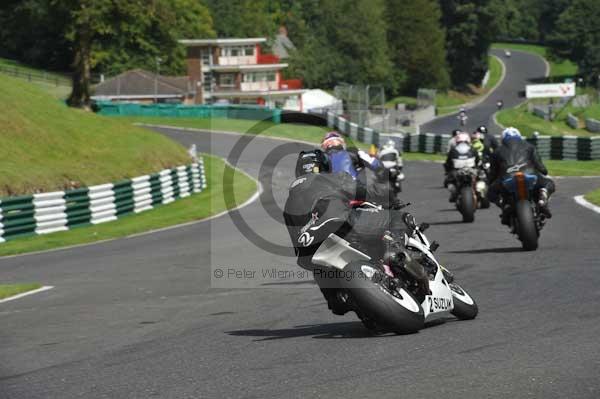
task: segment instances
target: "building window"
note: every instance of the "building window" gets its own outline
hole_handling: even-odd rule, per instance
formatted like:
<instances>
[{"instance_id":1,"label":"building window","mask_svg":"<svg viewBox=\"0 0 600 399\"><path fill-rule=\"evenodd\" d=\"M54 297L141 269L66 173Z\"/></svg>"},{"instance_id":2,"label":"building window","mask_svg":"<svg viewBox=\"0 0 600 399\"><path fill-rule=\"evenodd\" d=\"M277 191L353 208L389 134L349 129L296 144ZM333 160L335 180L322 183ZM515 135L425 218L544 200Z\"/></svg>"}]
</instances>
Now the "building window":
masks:
<instances>
[{"instance_id":1,"label":"building window","mask_svg":"<svg viewBox=\"0 0 600 399\"><path fill-rule=\"evenodd\" d=\"M202 65L210 65L211 56L210 52L210 48L202 48L201 51L201 55Z\"/></svg>"},{"instance_id":2,"label":"building window","mask_svg":"<svg viewBox=\"0 0 600 399\"><path fill-rule=\"evenodd\" d=\"M254 54L254 46L245 46L244 53L245 56L253 56Z\"/></svg>"},{"instance_id":3,"label":"building window","mask_svg":"<svg viewBox=\"0 0 600 399\"><path fill-rule=\"evenodd\" d=\"M247 73L243 75L243 81L246 82L264 82L266 81L271 82L275 82L276 80L276 72L272 71L267 71L269 72L261 72Z\"/></svg>"},{"instance_id":4,"label":"building window","mask_svg":"<svg viewBox=\"0 0 600 399\"><path fill-rule=\"evenodd\" d=\"M219 86L223 87L227 87L232 88L230 87L235 87L235 74L227 73L229 74L220 74L219 77Z\"/></svg>"}]
</instances>

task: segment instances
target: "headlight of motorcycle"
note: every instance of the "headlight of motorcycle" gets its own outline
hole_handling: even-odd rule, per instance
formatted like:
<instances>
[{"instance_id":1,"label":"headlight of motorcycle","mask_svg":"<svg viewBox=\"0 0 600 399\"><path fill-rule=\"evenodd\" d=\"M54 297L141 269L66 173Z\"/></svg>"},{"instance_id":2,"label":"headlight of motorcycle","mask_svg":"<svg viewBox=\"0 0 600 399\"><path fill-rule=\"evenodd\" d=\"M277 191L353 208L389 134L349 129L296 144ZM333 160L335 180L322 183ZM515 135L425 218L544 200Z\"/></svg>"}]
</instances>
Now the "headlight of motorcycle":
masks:
<instances>
[{"instance_id":1,"label":"headlight of motorcycle","mask_svg":"<svg viewBox=\"0 0 600 399\"><path fill-rule=\"evenodd\" d=\"M476 184L476 190L479 192L484 192L486 189L486 183L482 181L478 181Z\"/></svg>"}]
</instances>

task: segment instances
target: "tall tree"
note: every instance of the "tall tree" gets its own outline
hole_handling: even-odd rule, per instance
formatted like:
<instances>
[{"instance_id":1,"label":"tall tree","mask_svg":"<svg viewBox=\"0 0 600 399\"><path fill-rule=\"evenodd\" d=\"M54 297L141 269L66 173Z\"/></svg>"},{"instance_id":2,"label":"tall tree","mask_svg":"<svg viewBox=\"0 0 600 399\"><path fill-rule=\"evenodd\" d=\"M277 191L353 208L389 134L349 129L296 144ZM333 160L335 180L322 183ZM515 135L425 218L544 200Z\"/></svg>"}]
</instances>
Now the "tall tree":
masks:
<instances>
[{"instance_id":1,"label":"tall tree","mask_svg":"<svg viewBox=\"0 0 600 399\"><path fill-rule=\"evenodd\" d=\"M555 32L550 38L553 54L559 57L568 59L576 63L579 68L579 72L585 76L586 80L593 82L598 82L600 78L600 29L597 22L600 17L600 3L596 0L574 0L572 4L561 14L557 22Z\"/></svg>"},{"instance_id":2,"label":"tall tree","mask_svg":"<svg viewBox=\"0 0 600 399\"><path fill-rule=\"evenodd\" d=\"M442 12L442 22L446 29L446 36L447 58L450 69L450 74L453 85L460 89L465 89L470 84L479 84L488 68L488 51L495 33L490 29L493 17L488 6L490 0L440 0Z\"/></svg>"},{"instance_id":3,"label":"tall tree","mask_svg":"<svg viewBox=\"0 0 600 399\"><path fill-rule=\"evenodd\" d=\"M183 66L183 49L176 41L185 37L213 37L212 22L206 8L196 0L56 0L56 4L68 5L70 12L70 21L65 37L72 43L73 55L73 90L67 102L72 106L82 107L88 105L90 93L90 73L93 68L111 73L117 73L133 67L144 67L153 71L159 58L163 64L163 72L172 73L181 73Z\"/></svg>"},{"instance_id":4,"label":"tall tree","mask_svg":"<svg viewBox=\"0 0 600 399\"><path fill-rule=\"evenodd\" d=\"M274 19L275 11L275 1L265 0L207 0L207 4L210 9L214 22L214 27L219 37L270 37L276 33L276 27Z\"/></svg>"},{"instance_id":5,"label":"tall tree","mask_svg":"<svg viewBox=\"0 0 600 399\"><path fill-rule=\"evenodd\" d=\"M420 88L427 88L446 89L449 85L449 76L447 70L445 42L445 35L440 22L441 14L439 6L436 0L387 0L388 40L392 60L394 67L396 82L400 84L403 91L408 94L414 94Z\"/></svg>"},{"instance_id":6,"label":"tall tree","mask_svg":"<svg viewBox=\"0 0 600 399\"><path fill-rule=\"evenodd\" d=\"M333 87L336 83L345 82L352 83L393 85L392 69L386 37L385 5L383 0L322 0L319 5L320 16L308 26L312 33L304 47L300 49L291 62L295 73L302 77L309 86Z\"/></svg>"}]
</instances>

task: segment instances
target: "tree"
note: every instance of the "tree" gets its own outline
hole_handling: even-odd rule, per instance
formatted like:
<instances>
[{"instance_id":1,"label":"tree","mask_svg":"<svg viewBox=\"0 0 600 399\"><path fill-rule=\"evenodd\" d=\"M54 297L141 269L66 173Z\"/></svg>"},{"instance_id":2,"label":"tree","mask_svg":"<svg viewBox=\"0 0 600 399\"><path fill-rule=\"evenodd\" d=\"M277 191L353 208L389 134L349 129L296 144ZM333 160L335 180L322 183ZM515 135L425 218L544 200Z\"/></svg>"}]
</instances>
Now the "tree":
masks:
<instances>
[{"instance_id":1,"label":"tree","mask_svg":"<svg viewBox=\"0 0 600 399\"><path fill-rule=\"evenodd\" d=\"M320 16L311 22L309 29L312 33L303 47L292 57L291 64L295 73L302 77L309 86L331 87L341 82L364 84L382 84L389 87L393 84L392 69L386 37L387 32L384 15L385 9L384 0L356 0L322 0L319 5Z\"/></svg>"},{"instance_id":2,"label":"tree","mask_svg":"<svg viewBox=\"0 0 600 399\"><path fill-rule=\"evenodd\" d=\"M69 0L70 20L65 36L72 43L73 57L73 90L67 101L70 106L83 107L89 104L91 72L92 68L111 73L116 73L135 67L142 67L153 70L157 57L163 61L163 71L169 73L182 73L184 53L177 40L187 37L214 37L211 20L206 8L196 0ZM56 0L56 4L67 5L67 0Z\"/></svg>"},{"instance_id":3,"label":"tree","mask_svg":"<svg viewBox=\"0 0 600 399\"><path fill-rule=\"evenodd\" d=\"M600 3L595 0L575 0L560 16L557 22L555 32L550 38L552 53L560 58L565 58L570 60L577 64L579 68L579 72L590 82L597 82L600 74L600 29L597 23L600 17Z\"/></svg>"},{"instance_id":4,"label":"tree","mask_svg":"<svg viewBox=\"0 0 600 399\"><path fill-rule=\"evenodd\" d=\"M466 89L469 84L479 84L488 68L488 51L495 33L491 29L493 17L489 7L489 0L440 0L442 12L442 22L446 30L446 40L447 56L452 84L459 89Z\"/></svg>"},{"instance_id":5,"label":"tree","mask_svg":"<svg viewBox=\"0 0 600 399\"><path fill-rule=\"evenodd\" d=\"M274 7L276 2L267 0L207 0L207 4L210 10L214 23L214 27L219 37L269 37L275 34L276 28L274 17L275 13Z\"/></svg>"},{"instance_id":6,"label":"tree","mask_svg":"<svg viewBox=\"0 0 600 399\"><path fill-rule=\"evenodd\" d=\"M387 36L395 73L395 80L406 94L415 94L419 88L427 88L446 89L449 85L449 77L447 69L445 43L445 34L440 25L441 12L436 0L387 0L387 8L388 32Z\"/></svg>"}]
</instances>

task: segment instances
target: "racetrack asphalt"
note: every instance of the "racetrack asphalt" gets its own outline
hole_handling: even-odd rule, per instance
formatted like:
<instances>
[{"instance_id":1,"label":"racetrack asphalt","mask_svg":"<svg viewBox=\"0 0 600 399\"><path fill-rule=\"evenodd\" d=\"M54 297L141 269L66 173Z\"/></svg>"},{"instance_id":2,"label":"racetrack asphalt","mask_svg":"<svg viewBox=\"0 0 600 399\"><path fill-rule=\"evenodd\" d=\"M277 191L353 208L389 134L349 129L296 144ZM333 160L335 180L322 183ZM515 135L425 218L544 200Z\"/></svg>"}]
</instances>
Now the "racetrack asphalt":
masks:
<instances>
[{"instance_id":1,"label":"racetrack asphalt","mask_svg":"<svg viewBox=\"0 0 600 399\"><path fill-rule=\"evenodd\" d=\"M0 398L310 398L314 397L515 398L600 398L600 288L600 216L574 203L572 196L600 186L598 179L561 179L552 202L554 217L543 231L537 252L521 252L518 241L500 224L497 209L477 210L475 224L460 224L460 215L448 202L440 163L407 162L404 200L413 203L408 209L418 220L432 223L426 235L442 244L435 256L455 273L458 281L479 303L480 315L473 321L448 320L411 335L370 336L354 314L338 316L331 314L315 284L278 278L253 288L211 288L211 269L280 267L299 271L291 257L269 253L250 242L228 216L153 234L48 253L0 259L0 281L38 281L55 289L0 305ZM257 234L285 247L289 239L275 206L282 206L293 173L294 157L265 161L275 148L296 152L307 146L257 137L242 153L237 166L261 180L264 188L273 187L273 201L267 189L259 200L239 212ZM161 130L186 146L196 142L199 150L227 158L242 136Z\"/></svg>"},{"instance_id":2,"label":"racetrack asphalt","mask_svg":"<svg viewBox=\"0 0 600 399\"><path fill-rule=\"evenodd\" d=\"M489 96L475 106L466 108L467 122L465 127L461 127L456 112L436 119L420 126L421 133L450 134L453 129L463 129L469 132L476 130L478 126L485 125L494 134L501 134L500 127L493 121L493 115L497 110L497 100L503 100L505 109L511 108L526 100L518 94L525 91L525 85L541 81L545 77L547 65L542 58L536 55L520 51L511 51L512 56L508 58L504 56L504 50L495 49L490 52L502 60L505 66L505 78Z\"/></svg>"}]
</instances>

